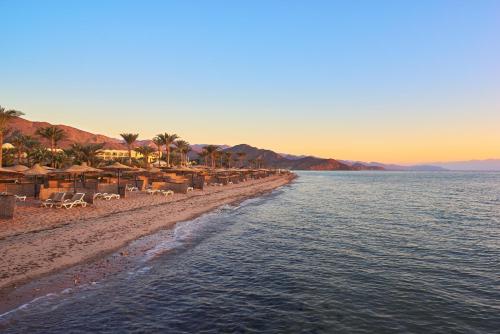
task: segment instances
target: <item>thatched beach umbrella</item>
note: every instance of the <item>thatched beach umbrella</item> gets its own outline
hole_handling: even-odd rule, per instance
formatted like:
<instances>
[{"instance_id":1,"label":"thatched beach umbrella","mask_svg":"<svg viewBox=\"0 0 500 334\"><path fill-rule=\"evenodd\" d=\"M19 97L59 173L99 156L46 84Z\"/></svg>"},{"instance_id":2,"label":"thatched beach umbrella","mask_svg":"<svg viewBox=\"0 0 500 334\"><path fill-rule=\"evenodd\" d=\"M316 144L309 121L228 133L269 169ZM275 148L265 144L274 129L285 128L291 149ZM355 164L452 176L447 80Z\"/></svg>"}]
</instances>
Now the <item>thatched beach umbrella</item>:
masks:
<instances>
[{"instance_id":1,"label":"thatched beach umbrella","mask_svg":"<svg viewBox=\"0 0 500 334\"><path fill-rule=\"evenodd\" d=\"M0 177L4 178L11 178L20 177L24 174L23 173L14 171L6 168L1 168L0 166Z\"/></svg>"},{"instance_id":2,"label":"thatched beach umbrella","mask_svg":"<svg viewBox=\"0 0 500 334\"><path fill-rule=\"evenodd\" d=\"M120 175L122 171L132 170L135 168L119 163L120 162L116 162L111 165L103 167L101 168L104 170L115 171L117 175L118 183L118 188L119 190L120 182Z\"/></svg>"},{"instance_id":3,"label":"thatched beach umbrella","mask_svg":"<svg viewBox=\"0 0 500 334\"><path fill-rule=\"evenodd\" d=\"M24 171L23 174L27 176L34 176L35 178L34 187L35 193L35 197L38 197L37 185L37 181L39 176L45 176L51 172L37 163L30 168Z\"/></svg>"},{"instance_id":4,"label":"thatched beach umbrella","mask_svg":"<svg viewBox=\"0 0 500 334\"><path fill-rule=\"evenodd\" d=\"M22 165L18 164L10 167L6 167L5 169L17 172L23 172L29 169L29 167Z\"/></svg>"},{"instance_id":5,"label":"thatched beach umbrella","mask_svg":"<svg viewBox=\"0 0 500 334\"><path fill-rule=\"evenodd\" d=\"M23 175L25 173L17 171L7 168L0 168L0 176L11 177L18 177Z\"/></svg>"},{"instance_id":6,"label":"thatched beach umbrella","mask_svg":"<svg viewBox=\"0 0 500 334\"><path fill-rule=\"evenodd\" d=\"M143 168L139 167L136 167L129 171L129 172L134 174L134 179L135 187L138 187L138 182L137 175L141 173L147 172L147 170Z\"/></svg>"},{"instance_id":7,"label":"thatched beach umbrella","mask_svg":"<svg viewBox=\"0 0 500 334\"><path fill-rule=\"evenodd\" d=\"M151 174L157 174L162 172L162 170L158 168L154 167L147 169L147 172Z\"/></svg>"},{"instance_id":8,"label":"thatched beach umbrella","mask_svg":"<svg viewBox=\"0 0 500 334\"><path fill-rule=\"evenodd\" d=\"M46 175L50 173L50 171L45 168L41 166L37 163L30 168L24 171L23 173L28 176L42 176Z\"/></svg>"},{"instance_id":9,"label":"thatched beach umbrella","mask_svg":"<svg viewBox=\"0 0 500 334\"><path fill-rule=\"evenodd\" d=\"M84 161L81 165L73 165L63 170L64 173L68 173L69 174L74 175L74 192L76 192L76 184L77 182L76 175L80 175L84 176L86 174L84 173L95 172L102 172L102 170L88 166Z\"/></svg>"}]
</instances>

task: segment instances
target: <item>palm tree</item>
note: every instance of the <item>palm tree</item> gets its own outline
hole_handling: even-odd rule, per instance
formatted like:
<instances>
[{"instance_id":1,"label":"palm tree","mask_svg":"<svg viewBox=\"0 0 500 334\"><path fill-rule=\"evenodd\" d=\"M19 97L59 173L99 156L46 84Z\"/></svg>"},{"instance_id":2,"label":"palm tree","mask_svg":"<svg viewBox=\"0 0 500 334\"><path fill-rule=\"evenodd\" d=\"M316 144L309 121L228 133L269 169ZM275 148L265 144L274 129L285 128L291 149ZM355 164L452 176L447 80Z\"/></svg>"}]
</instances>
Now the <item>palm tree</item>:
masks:
<instances>
[{"instance_id":1,"label":"palm tree","mask_svg":"<svg viewBox=\"0 0 500 334\"><path fill-rule=\"evenodd\" d=\"M202 161L204 166L208 166L208 153L205 149L201 149L203 150L198 154L200 159L200 164Z\"/></svg>"},{"instance_id":2,"label":"palm tree","mask_svg":"<svg viewBox=\"0 0 500 334\"><path fill-rule=\"evenodd\" d=\"M129 159L128 161L129 165L132 165L132 145L136 142L139 135L140 134L126 133L119 134L125 142L127 146L128 153Z\"/></svg>"},{"instance_id":3,"label":"palm tree","mask_svg":"<svg viewBox=\"0 0 500 334\"><path fill-rule=\"evenodd\" d=\"M14 164L15 162L16 151L14 148L8 147L10 148L4 148L2 152L2 159L3 163L7 166L10 166Z\"/></svg>"},{"instance_id":4,"label":"palm tree","mask_svg":"<svg viewBox=\"0 0 500 334\"><path fill-rule=\"evenodd\" d=\"M205 146L204 149L210 157L211 162L211 166L214 170L215 169L216 163L216 156L219 150L219 146L213 145L207 145L209 146Z\"/></svg>"},{"instance_id":5,"label":"palm tree","mask_svg":"<svg viewBox=\"0 0 500 334\"><path fill-rule=\"evenodd\" d=\"M161 157L162 153L162 148L166 143L165 144L165 139L163 134L158 134L160 135L155 136L152 141L157 146L158 154L158 166L160 166Z\"/></svg>"},{"instance_id":6,"label":"palm tree","mask_svg":"<svg viewBox=\"0 0 500 334\"><path fill-rule=\"evenodd\" d=\"M163 136L165 142L167 157L167 166L170 166L170 156L171 148L172 144L180 137L176 134L172 134L164 133Z\"/></svg>"},{"instance_id":7,"label":"palm tree","mask_svg":"<svg viewBox=\"0 0 500 334\"><path fill-rule=\"evenodd\" d=\"M3 151L2 145L3 146L4 135L8 129L8 124L11 119L15 117L20 117L18 116L25 115L21 112L13 109L8 110L0 106L0 166L1 168L3 163L2 159Z\"/></svg>"},{"instance_id":8,"label":"palm tree","mask_svg":"<svg viewBox=\"0 0 500 334\"><path fill-rule=\"evenodd\" d=\"M243 164L244 158L245 158L247 154L244 152L237 152L236 154L240 163L240 168L244 167L243 166Z\"/></svg>"},{"instance_id":9,"label":"palm tree","mask_svg":"<svg viewBox=\"0 0 500 334\"><path fill-rule=\"evenodd\" d=\"M49 141L50 142L51 158L51 164L53 168L55 163L54 160L58 142L66 138L66 133L61 129L56 126L47 126L49 127L44 127L36 129L36 134L41 137Z\"/></svg>"},{"instance_id":10,"label":"palm tree","mask_svg":"<svg viewBox=\"0 0 500 334\"><path fill-rule=\"evenodd\" d=\"M66 150L66 154L72 157L78 163L86 162L90 166L96 166L100 160L98 155L101 153L105 143L87 144L73 143L75 144L71 144L70 149Z\"/></svg>"},{"instance_id":11,"label":"palm tree","mask_svg":"<svg viewBox=\"0 0 500 334\"><path fill-rule=\"evenodd\" d=\"M57 168L63 168L61 167L71 161L70 157L63 151L58 151L60 152L56 152L56 153L53 160L54 162L54 167Z\"/></svg>"},{"instance_id":12,"label":"palm tree","mask_svg":"<svg viewBox=\"0 0 500 334\"><path fill-rule=\"evenodd\" d=\"M255 159L251 159L249 160L248 161L248 162L250 166L250 168L254 168L253 167L256 161Z\"/></svg>"},{"instance_id":13,"label":"palm tree","mask_svg":"<svg viewBox=\"0 0 500 334\"><path fill-rule=\"evenodd\" d=\"M143 157L144 162L146 167L149 167L149 158L156 150L153 148L147 145L142 145L144 146L136 147L135 150L136 152L140 153Z\"/></svg>"},{"instance_id":14,"label":"palm tree","mask_svg":"<svg viewBox=\"0 0 500 334\"><path fill-rule=\"evenodd\" d=\"M231 164L232 152L228 151L225 151L224 153L224 157L226 161L227 167L227 168L231 168Z\"/></svg>"},{"instance_id":15,"label":"palm tree","mask_svg":"<svg viewBox=\"0 0 500 334\"><path fill-rule=\"evenodd\" d=\"M175 145L177 149L177 150L180 154L180 159L181 165L186 165L187 163L187 154L191 149L190 145L187 141L183 140L177 140L176 142L175 140Z\"/></svg>"},{"instance_id":16,"label":"palm tree","mask_svg":"<svg viewBox=\"0 0 500 334\"><path fill-rule=\"evenodd\" d=\"M10 136L9 141L15 148L16 149L17 157L17 164L21 164L21 158L23 154L24 153L31 147L36 144L36 140L31 136L27 135L23 135L20 131L16 131L15 133Z\"/></svg>"},{"instance_id":17,"label":"palm tree","mask_svg":"<svg viewBox=\"0 0 500 334\"><path fill-rule=\"evenodd\" d=\"M47 150L43 147L39 145L35 146L37 147L34 147L28 151L28 155L27 156L29 164L30 165L38 163L42 165L46 164L50 160L52 156L48 150Z\"/></svg>"},{"instance_id":18,"label":"palm tree","mask_svg":"<svg viewBox=\"0 0 500 334\"><path fill-rule=\"evenodd\" d=\"M263 159L262 157L258 157L256 160L257 166L257 168L262 168L263 164L262 166L264 160Z\"/></svg>"}]
</instances>

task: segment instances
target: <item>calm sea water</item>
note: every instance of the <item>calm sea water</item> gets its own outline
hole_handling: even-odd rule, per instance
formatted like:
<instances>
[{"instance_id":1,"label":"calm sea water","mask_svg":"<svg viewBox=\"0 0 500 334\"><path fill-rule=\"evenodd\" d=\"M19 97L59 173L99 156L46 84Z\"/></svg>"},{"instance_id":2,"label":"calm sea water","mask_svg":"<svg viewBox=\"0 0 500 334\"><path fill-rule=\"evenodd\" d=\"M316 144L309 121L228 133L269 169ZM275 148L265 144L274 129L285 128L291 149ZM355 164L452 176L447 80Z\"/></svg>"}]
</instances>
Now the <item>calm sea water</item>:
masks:
<instances>
[{"instance_id":1,"label":"calm sea water","mask_svg":"<svg viewBox=\"0 0 500 334\"><path fill-rule=\"evenodd\" d=\"M374 333L410 332L421 333L491 333L500 331L500 173L313 172L301 172L296 182L261 198L248 201L237 207L227 207L196 220L179 224L174 233L166 233L163 239L137 263L135 270L120 273L91 287L42 299L8 315L8 333L128 332L203 333L237 332L244 333L312 333L341 332Z\"/></svg>"}]
</instances>

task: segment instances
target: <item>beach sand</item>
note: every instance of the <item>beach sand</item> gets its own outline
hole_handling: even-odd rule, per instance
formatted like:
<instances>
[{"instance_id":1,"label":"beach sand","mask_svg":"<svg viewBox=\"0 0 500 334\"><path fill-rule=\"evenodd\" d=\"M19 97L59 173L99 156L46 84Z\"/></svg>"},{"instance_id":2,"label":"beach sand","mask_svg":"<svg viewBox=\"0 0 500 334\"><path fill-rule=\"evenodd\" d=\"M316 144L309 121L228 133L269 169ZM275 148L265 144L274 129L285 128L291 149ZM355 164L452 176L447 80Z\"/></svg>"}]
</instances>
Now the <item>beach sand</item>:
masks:
<instances>
[{"instance_id":1,"label":"beach sand","mask_svg":"<svg viewBox=\"0 0 500 334\"><path fill-rule=\"evenodd\" d=\"M95 205L86 208L62 209L42 209L31 206L19 207L14 220L8 221L0 221L0 296L6 296L21 286L26 285L36 279L83 263L96 262L108 255L122 248L134 240L153 233L159 230L173 227L176 222L189 220L223 205L234 203L265 193L290 182L296 176L292 175L281 175L220 187L206 187L204 191L196 190L187 194L177 194L169 197L153 196L142 193L131 193L126 199L107 201L98 201Z\"/></svg>"}]
</instances>

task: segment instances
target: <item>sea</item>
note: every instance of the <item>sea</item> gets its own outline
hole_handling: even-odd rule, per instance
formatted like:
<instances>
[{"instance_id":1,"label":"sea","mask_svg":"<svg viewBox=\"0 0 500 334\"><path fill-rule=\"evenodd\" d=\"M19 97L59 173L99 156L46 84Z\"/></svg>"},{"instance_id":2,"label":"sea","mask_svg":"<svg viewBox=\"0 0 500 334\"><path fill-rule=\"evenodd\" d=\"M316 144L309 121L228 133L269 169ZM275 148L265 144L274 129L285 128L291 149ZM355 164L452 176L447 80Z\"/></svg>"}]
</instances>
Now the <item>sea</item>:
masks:
<instances>
[{"instance_id":1,"label":"sea","mask_svg":"<svg viewBox=\"0 0 500 334\"><path fill-rule=\"evenodd\" d=\"M155 236L157 242L130 267L93 284L46 295L0 316L0 331L6 333L500 333L500 172L381 172L373 171L335 172L299 172L295 181L268 194L233 206L225 206L191 221L178 223L173 230Z\"/></svg>"}]
</instances>

